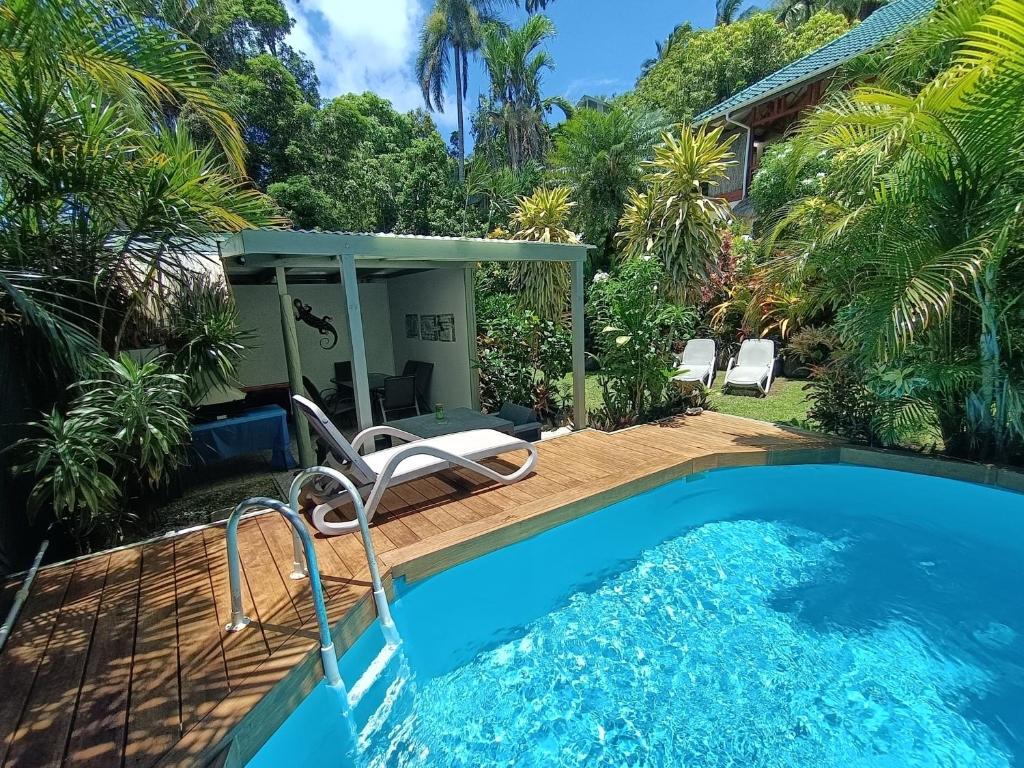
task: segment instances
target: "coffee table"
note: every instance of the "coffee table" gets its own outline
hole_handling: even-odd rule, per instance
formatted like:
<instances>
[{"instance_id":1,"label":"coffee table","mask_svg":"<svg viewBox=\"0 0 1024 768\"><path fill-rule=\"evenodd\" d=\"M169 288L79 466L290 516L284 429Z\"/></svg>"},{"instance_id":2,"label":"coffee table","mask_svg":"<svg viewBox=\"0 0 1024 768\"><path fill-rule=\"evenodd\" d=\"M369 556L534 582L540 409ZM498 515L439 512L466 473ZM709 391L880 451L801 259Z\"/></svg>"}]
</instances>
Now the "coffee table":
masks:
<instances>
[{"instance_id":1,"label":"coffee table","mask_svg":"<svg viewBox=\"0 0 1024 768\"><path fill-rule=\"evenodd\" d=\"M439 421L433 413L385 422L386 426L397 428L422 438L426 438L478 429L491 429L512 435L514 426L512 422L492 415L484 414L470 408L458 407L445 410L445 419Z\"/></svg>"}]
</instances>

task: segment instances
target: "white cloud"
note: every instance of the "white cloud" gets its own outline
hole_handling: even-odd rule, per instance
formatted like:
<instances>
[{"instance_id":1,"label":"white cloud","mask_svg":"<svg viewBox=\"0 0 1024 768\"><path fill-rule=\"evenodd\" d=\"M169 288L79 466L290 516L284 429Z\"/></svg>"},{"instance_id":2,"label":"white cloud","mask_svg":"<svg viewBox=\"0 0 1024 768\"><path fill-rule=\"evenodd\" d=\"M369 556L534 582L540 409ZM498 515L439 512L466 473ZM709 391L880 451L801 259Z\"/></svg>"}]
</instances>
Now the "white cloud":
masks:
<instances>
[{"instance_id":1,"label":"white cloud","mask_svg":"<svg viewBox=\"0 0 1024 768\"><path fill-rule=\"evenodd\" d=\"M288 0L288 8L296 22L287 40L292 46L308 55L315 65L320 81L321 96L328 98L351 92L372 91L390 100L396 109L404 111L423 106L422 94L413 74L419 29L425 12L420 0ZM454 124L454 114L438 113L433 116L439 124L449 127Z\"/></svg>"}]
</instances>

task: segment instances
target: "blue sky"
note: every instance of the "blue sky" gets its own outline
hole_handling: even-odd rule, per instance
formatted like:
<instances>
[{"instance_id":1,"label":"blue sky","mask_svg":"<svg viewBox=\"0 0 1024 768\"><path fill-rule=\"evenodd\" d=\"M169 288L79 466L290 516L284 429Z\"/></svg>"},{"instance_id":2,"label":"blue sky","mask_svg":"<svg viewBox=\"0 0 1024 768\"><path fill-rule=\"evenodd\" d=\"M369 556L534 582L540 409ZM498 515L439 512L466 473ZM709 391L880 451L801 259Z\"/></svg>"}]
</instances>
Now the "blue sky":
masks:
<instances>
[{"instance_id":1,"label":"blue sky","mask_svg":"<svg viewBox=\"0 0 1024 768\"><path fill-rule=\"evenodd\" d=\"M419 26L432 0L286 0L296 24L289 41L315 62L321 83L321 95L328 98L350 91L372 90L391 100L397 109L406 110L422 106L422 98L412 73ZM642 62L654 54L656 40L664 39L676 24L688 20L696 26L710 26L715 18L713 0L674 1L668 0L556 0L546 10L558 29L558 36L547 45L557 68L545 76L545 95L562 95L573 101L585 94L601 95L621 92L633 86ZM474 64L470 75L468 105L476 105L477 94L486 89L487 81L479 64ZM454 100L447 99L445 113L434 115L444 137L455 127ZM506 14L514 21L525 19L525 12L517 11Z\"/></svg>"}]
</instances>

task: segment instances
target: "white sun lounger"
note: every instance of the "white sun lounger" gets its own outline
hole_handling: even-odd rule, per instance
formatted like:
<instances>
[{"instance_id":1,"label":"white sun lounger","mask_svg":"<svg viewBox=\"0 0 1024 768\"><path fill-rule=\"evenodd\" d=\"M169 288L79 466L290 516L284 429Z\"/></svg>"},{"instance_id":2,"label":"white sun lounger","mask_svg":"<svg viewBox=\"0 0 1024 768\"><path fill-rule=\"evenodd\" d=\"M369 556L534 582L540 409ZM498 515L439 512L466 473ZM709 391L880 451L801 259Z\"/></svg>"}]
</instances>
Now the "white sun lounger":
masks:
<instances>
[{"instance_id":1,"label":"white sun lounger","mask_svg":"<svg viewBox=\"0 0 1024 768\"><path fill-rule=\"evenodd\" d=\"M527 476L533 469L537 460L537 451L533 444L510 435L488 429L472 430L425 439L389 426L375 426L362 431L349 443L324 413L308 399L297 395L292 397L298 409L322 438L336 463L347 463L345 470L358 487L365 500L366 520L371 520L386 490L391 487L460 465L497 483L511 484ZM317 529L327 535L335 535L358 529L358 521L330 522L325 515L347 503L347 494L341 494L315 506L311 520ZM479 461L516 451L527 451L526 461L512 473L504 475L484 465ZM406 443L365 455L359 453L360 448L368 443L372 445L377 436L390 436Z\"/></svg>"},{"instance_id":2,"label":"white sun lounger","mask_svg":"<svg viewBox=\"0 0 1024 768\"><path fill-rule=\"evenodd\" d=\"M714 341L710 339L692 339L686 343L682 353L677 359L676 369L680 372L674 376L672 380L690 382L700 382L706 387L711 387L715 374L715 360L716 350Z\"/></svg>"},{"instance_id":3,"label":"white sun lounger","mask_svg":"<svg viewBox=\"0 0 1024 768\"><path fill-rule=\"evenodd\" d=\"M734 358L730 358L723 386L756 386L762 394L767 394L770 388L775 364L774 342L768 339L748 339L742 342L738 355Z\"/></svg>"}]
</instances>

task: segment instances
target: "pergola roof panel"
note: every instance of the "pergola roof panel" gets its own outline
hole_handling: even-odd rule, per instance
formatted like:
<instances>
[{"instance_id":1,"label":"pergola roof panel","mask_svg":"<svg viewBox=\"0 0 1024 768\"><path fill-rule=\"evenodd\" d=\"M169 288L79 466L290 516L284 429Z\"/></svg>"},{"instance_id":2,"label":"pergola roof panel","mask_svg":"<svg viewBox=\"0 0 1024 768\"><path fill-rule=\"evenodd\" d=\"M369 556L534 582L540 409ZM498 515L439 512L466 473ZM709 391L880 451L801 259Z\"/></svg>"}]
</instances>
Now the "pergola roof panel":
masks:
<instances>
[{"instance_id":1,"label":"pergola roof panel","mask_svg":"<svg viewBox=\"0 0 1024 768\"><path fill-rule=\"evenodd\" d=\"M373 233L334 232L276 229L249 229L233 234L220 245L222 259L248 259L252 257L261 261L271 260L282 266L322 265L325 259L333 260L342 255L352 255L357 261L463 263L486 261L583 261L590 246L491 239Z\"/></svg>"}]
</instances>

